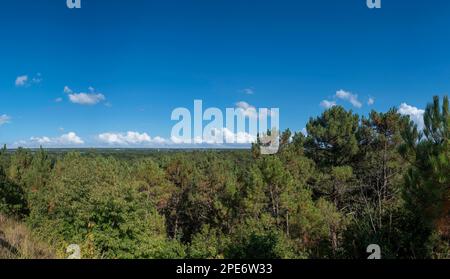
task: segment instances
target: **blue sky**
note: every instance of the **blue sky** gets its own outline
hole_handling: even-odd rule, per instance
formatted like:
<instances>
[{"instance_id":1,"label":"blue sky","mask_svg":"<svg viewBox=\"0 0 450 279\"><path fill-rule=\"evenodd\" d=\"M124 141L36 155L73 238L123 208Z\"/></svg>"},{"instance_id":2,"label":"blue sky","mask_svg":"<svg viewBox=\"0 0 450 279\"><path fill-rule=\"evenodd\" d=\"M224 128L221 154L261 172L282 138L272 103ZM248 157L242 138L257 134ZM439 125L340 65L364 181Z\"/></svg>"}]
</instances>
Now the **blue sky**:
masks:
<instances>
[{"instance_id":1,"label":"blue sky","mask_svg":"<svg viewBox=\"0 0 450 279\"><path fill-rule=\"evenodd\" d=\"M204 107L229 108L243 102L255 107L280 108L280 127L300 132L310 117L320 115L326 105L338 104L364 115L372 109L385 111L394 105L420 122L421 111L434 95L444 95L450 91L450 2L445 0L382 0L382 9L368 10L365 0L259 0L110 0L81 0L83 8L70 10L66 6L66 0L4 0L0 4L0 143L29 146L42 144L46 146L159 146L168 143L174 122L170 118L172 110L178 107L192 108L195 99L202 99Z\"/></svg>"}]
</instances>

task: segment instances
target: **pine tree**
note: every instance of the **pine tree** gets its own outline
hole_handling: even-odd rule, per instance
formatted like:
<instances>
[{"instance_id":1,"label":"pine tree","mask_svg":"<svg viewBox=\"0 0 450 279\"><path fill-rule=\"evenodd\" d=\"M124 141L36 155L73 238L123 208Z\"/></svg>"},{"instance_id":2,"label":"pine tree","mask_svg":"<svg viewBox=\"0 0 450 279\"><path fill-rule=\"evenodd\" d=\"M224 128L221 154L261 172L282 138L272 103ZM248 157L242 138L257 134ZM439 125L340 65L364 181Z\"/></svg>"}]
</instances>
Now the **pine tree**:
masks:
<instances>
[{"instance_id":1,"label":"pine tree","mask_svg":"<svg viewBox=\"0 0 450 279\"><path fill-rule=\"evenodd\" d=\"M412 163L412 167L408 172L405 178L405 186L404 195L406 202L407 209L411 212L415 220L422 228L422 232L419 239L416 238L419 243L414 243L415 247L424 247L424 243L431 247L435 244L431 240L433 233L437 232L443 239L447 239L447 250L448 246L450 217L450 131L449 98L444 96L444 101L441 108L439 97L435 95L433 103L428 105L425 111L424 118L424 122L425 126L422 134L418 129L416 125L411 124L404 134L406 144L402 146L401 150L404 157ZM429 249L419 249L414 253L419 257L426 257L430 255ZM414 246L411 250L415 251Z\"/></svg>"},{"instance_id":2,"label":"pine tree","mask_svg":"<svg viewBox=\"0 0 450 279\"><path fill-rule=\"evenodd\" d=\"M359 125L359 117L350 111L347 112L345 109L339 106L336 106L326 111L320 116L315 119L311 119L307 125L307 129L308 135L305 146L307 155L311 158L321 167L344 166L352 162L358 151L358 144L356 136Z\"/></svg>"}]
</instances>

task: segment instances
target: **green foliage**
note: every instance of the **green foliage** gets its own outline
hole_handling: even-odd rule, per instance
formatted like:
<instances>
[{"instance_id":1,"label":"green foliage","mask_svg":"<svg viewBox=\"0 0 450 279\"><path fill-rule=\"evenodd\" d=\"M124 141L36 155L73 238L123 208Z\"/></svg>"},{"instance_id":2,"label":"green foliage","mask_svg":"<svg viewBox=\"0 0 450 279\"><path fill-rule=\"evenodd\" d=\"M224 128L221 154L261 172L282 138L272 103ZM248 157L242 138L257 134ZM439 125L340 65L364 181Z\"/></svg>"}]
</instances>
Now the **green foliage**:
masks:
<instances>
[{"instance_id":1,"label":"green foliage","mask_svg":"<svg viewBox=\"0 0 450 279\"><path fill-rule=\"evenodd\" d=\"M54 172L46 189L33 197L33 206L29 220L30 225L43 235L48 234L62 245L68 243L81 243L86 252L83 256L91 258L150 258L163 257L166 252L180 254L177 247L169 248L174 245L165 238L165 231L164 218L157 213L155 206L130 183L131 179L123 171L127 169L113 158L100 158L92 159L82 157L78 154L69 154L55 165Z\"/></svg>"},{"instance_id":2,"label":"green foliage","mask_svg":"<svg viewBox=\"0 0 450 279\"><path fill-rule=\"evenodd\" d=\"M430 249L423 249L425 243L428 247L433 247L441 241L449 242L450 236L450 230L449 226L450 214L450 128L449 102L448 97L445 97L441 108L439 97L436 96L433 102L427 106L424 116L424 121L425 125L423 135L417 131L417 127L412 123L404 133L405 143L401 149L402 155L413 164L405 176L405 181L404 196L406 203L406 208L416 223L420 223L424 230L418 234L411 248L411 252L417 257L422 258L430 257Z\"/></svg>"},{"instance_id":3,"label":"green foliage","mask_svg":"<svg viewBox=\"0 0 450 279\"><path fill-rule=\"evenodd\" d=\"M316 118L311 118L307 126L308 136L286 130L280 134L280 151L274 155L262 155L260 137L250 150L182 150L161 152L144 150L84 150L80 153L61 150L28 150L20 148L14 151L4 148L0 150L0 212L17 220L33 232L30 238L46 242L59 257L66 257L65 250L69 244L79 244L83 258L118 258L207 259L238 258L250 259L291 258L367 258L366 247L370 244L380 244L383 258L450 258L450 189L450 122L448 97L442 104L437 96L425 111L423 132L394 108L385 113L372 111L366 119L340 107L333 107Z\"/></svg>"},{"instance_id":4,"label":"green foliage","mask_svg":"<svg viewBox=\"0 0 450 279\"><path fill-rule=\"evenodd\" d=\"M273 221L272 217L264 216L259 219L247 219L237 226L236 233L231 236L231 242L225 251L225 257L232 259L273 259L294 258L295 256L289 243L289 239L273 225Z\"/></svg>"},{"instance_id":5,"label":"green foliage","mask_svg":"<svg viewBox=\"0 0 450 279\"><path fill-rule=\"evenodd\" d=\"M208 225L204 225L199 233L193 236L192 240L189 246L189 258L196 259L223 259L224 255L223 254L226 246L227 248L228 240L218 229L212 228Z\"/></svg>"},{"instance_id":6,"label":"green foliage","mask_svg":"<svg viewBox=\"0 0 450 279\"><path fill-rule=\"evenodd\" d=\"M24 180L26 176L27 171L31 165L33 158L31 152L22 148L20 148L12 155L9 168L7 172L7 175L11 181L19 185L26 185Z\"/></svg>"},{"instance_id":7,"label":"green foliage","mask_svg":"<svg viewBox=\"0 0 450 279\"><path fill-rule=\"evenodd\" d=\"M22 218L28 214L28 203L26 197L26 193L21 185L17 184L13 181L7 176L6 171L10 163L10 159L7 153L6 144L0 152L0 213L16 217L17 218Z\"/></svg>"},{"instance_id":8,"label":"green foliage","mask_svg":"<svg viewBox=\"0 0 450 279\"><path fill-rule=\"evenodd\" d=\"M224 231L230 230L235 212L237 193L237 184L235 171L230 164L219 159L213 154L204 153L201 159L196 159L198 163L194 165L189 159L184 156L176 156L166 167L166 172L169 179L177 188L173 194L166 209L166 216L168 224L169 235L174 238L179 237L184 241L189 242L194 234L198 233L202 226L206 224L210 224Z\"/></svg>"},{"instance_id":9,"label":"green foliage","mask_svg":"<svg viewBox=\"0 0 450 279\"><path fill-rule=\"evenodd\" d=\"M345 111L345 109L339 106L334 107L325 111L321 116L315 119L311 118L307 126L308 135L305 146L307 155L315 161L320 167L340 166L349 164L353 160L359 149L356 135L359 125L359 117L350 111Z\"/></svg>"},{"instance_id":10,"label":"green foliage","mask_svg":"<svg viewBox=\"0 0 450 279\"><path fill-rule=\"evenodd\" d=\"M166 208L170 198L176 190L175 186L167 179L165 173L153 160L149 159L146 159L139 161L135 164L131 174L134 179L136 185L135 186L140 193L145 196L148 202L157 207L161 213L165 207Z\"/></svg>"},{"instance_id":11,"label":"green foliage","mask_svg":"<svg viewBox=\"0 0 450 279\"><path fill-rule=\"evenodd\" d=\"M0 213L17 217L22 217L28 215L28 206L24 190L19 186L8 179L5 174L3 169L0 166Z\"/></svg>"}]
</instances>

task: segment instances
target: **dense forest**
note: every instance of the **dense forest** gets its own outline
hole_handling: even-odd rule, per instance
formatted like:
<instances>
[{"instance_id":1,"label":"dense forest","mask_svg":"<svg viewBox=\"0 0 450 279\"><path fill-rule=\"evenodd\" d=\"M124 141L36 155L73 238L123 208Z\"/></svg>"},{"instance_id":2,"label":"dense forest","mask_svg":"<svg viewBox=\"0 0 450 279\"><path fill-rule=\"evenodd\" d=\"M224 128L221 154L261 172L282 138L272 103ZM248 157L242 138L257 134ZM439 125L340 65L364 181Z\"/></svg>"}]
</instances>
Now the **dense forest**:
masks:
<instances>
[{"instance_id":1,"label":"dense forest","mask_svg":"<svg viewBox=\"0 0 450 279\"><path fill-rule=\"evenodd\" d=\"M420 128L394 108L384 113L373 111L367 116L361 116L336 105L308 122L306 135L286 130L280 134L280 151L275 155L260 155L260 141L253 144L251 150L188 150L149 152L110 152L98 150L55 152L51 150L3 149L0 154L0 257L32 258L37 257L67 257L66 248L71 244L79 244L83 258L147 258L176 259L181 258L236 259L291 258L295 259L322 258L367 258L366 247L371 244L379 244L383 258L450 258L450 118L448 97L435 99L427 106L424 116L424 128ZM13 243L9 240L16 231L24 231Z\"/></svg>"}]
</instances>

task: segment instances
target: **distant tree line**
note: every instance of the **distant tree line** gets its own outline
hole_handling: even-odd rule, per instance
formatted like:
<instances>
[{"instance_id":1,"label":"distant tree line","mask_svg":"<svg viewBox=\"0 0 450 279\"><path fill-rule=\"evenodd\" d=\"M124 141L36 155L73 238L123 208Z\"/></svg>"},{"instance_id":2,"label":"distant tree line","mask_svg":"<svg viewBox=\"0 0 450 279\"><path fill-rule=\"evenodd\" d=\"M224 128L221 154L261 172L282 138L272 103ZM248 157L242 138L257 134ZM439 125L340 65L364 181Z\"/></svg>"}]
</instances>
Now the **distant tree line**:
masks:
<instances>
[{"instance_id":1,"label":"distant tree line","mask_svg":"<svg viewBox=\"0 0 450 279\"><path fill-rule=\"evenodd\" d=\"M57 154L42 149L35 151L20 148L12 152L4 148L0 152L0 213L23 222L35 236L53 247L61 258L68 244L79 244L84 258L206 258L210 259L317 258L367 258L366 247L370 244L379 244L383 258L450 258L450 118L448 97L435 99L427 106L424 116L425 127L421 130L406 116L400 115L395 108L383 113L373 111L364 118L337 105L307 123L307 135L286 130L280 135L280 151L275 155L261 155L259 141L253 144L251 151L192 151L162 152L147 156L69 152Z\"/></svg>"}]
</instances>

